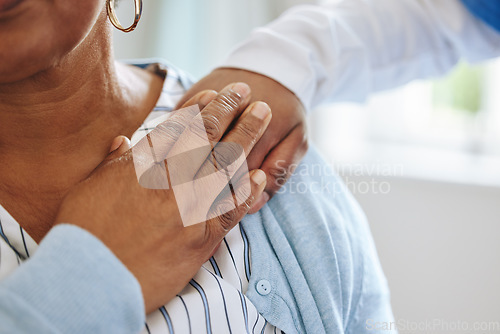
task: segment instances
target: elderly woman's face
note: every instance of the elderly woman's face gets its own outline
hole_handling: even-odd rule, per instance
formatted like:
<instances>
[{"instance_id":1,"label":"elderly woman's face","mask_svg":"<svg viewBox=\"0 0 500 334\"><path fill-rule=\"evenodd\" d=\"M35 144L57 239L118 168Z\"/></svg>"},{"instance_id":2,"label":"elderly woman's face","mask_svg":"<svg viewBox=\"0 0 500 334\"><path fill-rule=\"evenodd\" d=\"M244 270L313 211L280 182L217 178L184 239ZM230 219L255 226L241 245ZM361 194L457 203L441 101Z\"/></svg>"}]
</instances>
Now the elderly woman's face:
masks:
<instances>
[{"instance_id":1,"label":"elderly woman's face","mask_svg":"<svg viewBox=\"0 0 500 334\"><path fill-rule=\"evenodd\" d=\"M80 44L91 31L105 7L105 0L0 0L0 84L14 82L28 77L58 63L72 50Z\"/></svg>"}]
</instances>

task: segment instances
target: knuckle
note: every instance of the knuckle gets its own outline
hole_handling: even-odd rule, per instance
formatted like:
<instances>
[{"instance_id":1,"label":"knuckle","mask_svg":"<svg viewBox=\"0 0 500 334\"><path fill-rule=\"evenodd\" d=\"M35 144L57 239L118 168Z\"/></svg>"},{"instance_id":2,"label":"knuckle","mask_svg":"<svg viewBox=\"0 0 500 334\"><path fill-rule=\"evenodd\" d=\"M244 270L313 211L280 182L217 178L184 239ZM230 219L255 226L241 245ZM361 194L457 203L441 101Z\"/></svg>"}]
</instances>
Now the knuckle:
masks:
<instances>
[{"instance_id":1,"label":"knuckle","mask_svg":"<svg viewBox=\"0 0 500 334\"><path fill-rule=\"evenodd\" d=\"M236 161L241 154L243 150L241 146L235 143L221 143L215 147L214 152L214 157L216 162L219 169L225 169Z\"/></svg>"},{"instance_id":2,"label":"knuckle","mask_svg":"<svg viewBox=\"0 0 500 334\"><path fill-rule=\"evenodd\" d=\"M231 114L233 112L239 109L239 107L242 101L242 97L237 93L230 90L220 94L211 102L207 108L210 113L225 115Z\"/></svg>"},{"instance_id":3,"label":"knuckle","mask_svg":"<svg viewBox=\"0 0 500 334\"><path fill-rule=\"evenodd\" d=\"M238 123L236 130L244 137L248 139L253 143L260 132L261 129L259 125L255 123L251 122L243 122L239 124Z\"/></svg>"},{"instance_id":4,"label":"knuckle","mask_svg":"<svg viewBox=\"0 0 500 334\"><path fill-rule=\"evenodd\" d=\"M287 177L289 173L288 169L283 167L271 167L270 169L269 167L268 173L270 176L276 179L284 178L288 178Z\"/></svg>"},{"instance_id":5,"label":"knuckle","mask_svg":"<svg viewBox=\"0 0 500 334\"><path fill-rule=\"evenodd\" d=\"M153 130L155 134L157 134L163 137L172 138L177 138L181 135L185 128L183 124L180 122L176 120L172 120L170 121L164 122L157 126L155 130Z\"/></svg>"},{"instance_id":6,"label":"knuckle","mask_svg":"<svg viewBox=\"0 0 500 334\"><path fill-rule=\"evenodd\" d=\"M237 213L234 209L234 203L227 201L219 204L217 208L217 219L220 230L219 231L220 233L225 234L235 225L235 221L237 217Z\"/></svg>"},{"instance_id":7,"label":"knuckle","mask_svg":"<svg viewBox=\"0 0 500 334\"><path fill-rule=\"evenodd\" d=\"M226 232L228 232L232 227L235 217L236 216L234 211L230 211L221 215L219 219L221 224L222 229Z\"/></svg>"},{"instance_id":8,"label":"knuckle","mask_svg":"<svg viewBox=\"0 0 500 334\"><path fill-rule=\"evenodd\" d=\"M230 89L225 92L218 95L215 100L216 102L217 103L225 107L230 110L238 108L243 99L241 95L233 90L231 89Z\"/></svg>"},{"instance_id":9,"label":"knuckle","mask_svg":"<svg viewBox=\"0 0 500 334\"><path fill-rule=\"evenodd\" d=\"M268 170L268 173L272 182L270 182L268 186L271 188L281 188L287 181L290 176L290 172L287 168L273 167Z\"/></svg>"},{"instance_id":10,"label":"knuckle","mask_svg":"<svg viewBox=\"0 0 500 334\"><path fill-rule=\"evenodd\" d=\"M221 130L221 123L219 119L214 115L208 115L203 118L204 128L204 130L207 135L207 136L210 141L215 141L219 139L222 135Z\"/></svg>"}]
</instances>

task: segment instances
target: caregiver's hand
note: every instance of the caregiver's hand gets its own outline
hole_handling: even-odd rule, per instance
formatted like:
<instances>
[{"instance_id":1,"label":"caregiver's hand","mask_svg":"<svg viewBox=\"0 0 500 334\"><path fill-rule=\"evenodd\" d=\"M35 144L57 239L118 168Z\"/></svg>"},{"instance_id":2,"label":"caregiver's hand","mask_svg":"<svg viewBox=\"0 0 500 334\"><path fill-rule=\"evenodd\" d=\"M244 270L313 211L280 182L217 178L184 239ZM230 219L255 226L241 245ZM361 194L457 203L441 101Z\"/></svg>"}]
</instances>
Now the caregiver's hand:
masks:
<instances>
[{"instance_id":1,"label":"caregiver's hand","mask_svg":"<svg viewBox=\"0 0 500 334\"><path fill-rule=\"evenodd\" d=\"M298 164L307 151L308 145L305 120L305 110L299 99L289 90L277 82L265 76L244 70L228 68L219 68L201 80L190 89L181 101L180 105L197 93L206 89L213 89L218 90L232 82L246 82L252 90L252 101L264 101L269 104L273 112L273 119L264 135L248 157L249 168L260 168L266 172L267 180L266 191L251 209L249 213L255 213L280 189L293 172L294 167Z\"/></svg>"},{"instance_id":2,"label":"caregiver's hand","mask_svg":"<svg viewBox=\"0 0 500 334\"><path fill-rule=\"evenodd\" d=\"M255 200L264 190L266 178L262 170L256 170L249 173L250 179L248 192L241 194L239 185L233 183L235 197L243 199L235 209L200 224L185 227L179 213L176 197L172 190L146 189L139 184L134 164L135 147L121 156L106 160L89 178L72 189L61 205L56 222L73 224L85 229L103 241L136 277L141 285L147 313L169 301L189 282L229 230L241 220ZM215 143L228 141L239 145L248 153L261 136L271 119L270 109L265 103L257 102L247 107L250 97L250 88L243 84L234 84L227 87L214 98L213 92L203 92L201 100L213 100L204 107L201 113L209 139ZM182 139L190 125L185 122L185 115L181 111L160 125L135 146L146 143L155 137L155 152L175 150L178 137ZM207 160L190 161L200 167L207 165ZM235 126L223 136L229 125L234 122ZM117 145L127 145L126 141ZM118 152L124 149L117 147Z\"/></svg>"}]
</instances>

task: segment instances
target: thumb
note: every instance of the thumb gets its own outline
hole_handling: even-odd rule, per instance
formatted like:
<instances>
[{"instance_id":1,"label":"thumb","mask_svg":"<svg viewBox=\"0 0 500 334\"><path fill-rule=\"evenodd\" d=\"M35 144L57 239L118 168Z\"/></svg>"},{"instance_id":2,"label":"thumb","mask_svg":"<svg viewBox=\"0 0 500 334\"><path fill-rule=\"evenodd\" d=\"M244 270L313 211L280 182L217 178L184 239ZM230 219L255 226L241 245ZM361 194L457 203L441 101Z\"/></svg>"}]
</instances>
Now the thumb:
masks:
<instances>
[{"instance_id":1,"label":"thumb","mask_svg":"<svg viewBox=\"0 0 500 334\"><path fill-rule=\"evenodd\" d=\"M113 139L113 140L108 154L104 160L92 171L91 175L97 171L100 168L105 165L109 162L119 157L129 150L131 149L131 145L130 141L127 137L123 136L118 136Z\"/></svg>"},{"instance_id":2,"label":"thumb","mask_svg":"<svg viewBox=\"0 0 500 334\"><path fill-rule=\"evenodd\" d=\"M131 149L131 145L130 141L127 137L123 136L118 136L113 139L111 146L110 147L110 148L108 156L104 159L103 163L117 158L124 154L126 152Z\"/></svg>"}]
</instances>

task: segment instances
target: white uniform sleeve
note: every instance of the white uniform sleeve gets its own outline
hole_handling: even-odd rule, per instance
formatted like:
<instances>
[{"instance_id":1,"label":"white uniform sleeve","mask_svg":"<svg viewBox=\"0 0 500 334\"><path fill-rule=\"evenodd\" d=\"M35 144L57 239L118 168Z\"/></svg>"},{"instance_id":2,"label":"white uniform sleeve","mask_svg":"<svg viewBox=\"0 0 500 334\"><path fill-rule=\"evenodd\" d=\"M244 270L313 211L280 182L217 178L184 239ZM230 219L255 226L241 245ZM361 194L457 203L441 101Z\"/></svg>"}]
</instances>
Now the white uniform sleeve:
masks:
<instances>
[{"instance_id":1,"label":"white uniform sleeve","mask_svg":"<svg viewBox=\"0 0 500 334\"><path fill-rule=\"evenodd\" d=\"M294 92L309 109L323 102L337 102L342 101L363 102L370 93L395 87L414 79L437 76L448 72L462 57L471 63L500 55L500 34L470 14L458 0L342 0L319 5L305 5L292 8L275 21L263 28L256 29L245 42L236 48L222 66L240 68L263 74L276 80Z\"/></svg>"}]
</instances>

